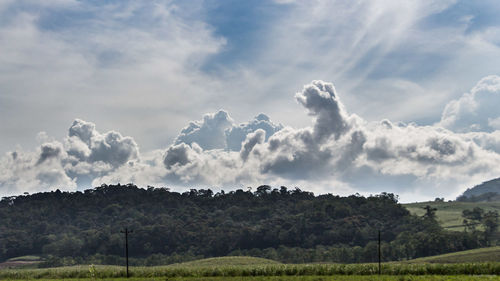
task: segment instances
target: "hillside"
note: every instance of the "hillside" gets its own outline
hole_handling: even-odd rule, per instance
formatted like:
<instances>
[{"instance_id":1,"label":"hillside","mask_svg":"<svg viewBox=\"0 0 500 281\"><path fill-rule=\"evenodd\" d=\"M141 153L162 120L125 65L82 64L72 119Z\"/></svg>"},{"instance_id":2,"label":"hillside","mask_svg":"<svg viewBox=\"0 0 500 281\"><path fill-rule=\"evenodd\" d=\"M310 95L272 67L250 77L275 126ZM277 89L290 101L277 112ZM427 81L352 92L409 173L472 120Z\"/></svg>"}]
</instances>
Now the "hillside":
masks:
<instances>
[{"instance_id":1,"label":"hillside","mask_svg":"<svg viewBox=\"0 0 500 281\"><path fill-rule=\"evenodd\" d=\"M124 236L120 231L126 228L134 231L129 236L129 249L132 265L161 265L219 256L256 256L289 263L318 262L374 262L377 258L377 232L382 229L382 240L384 248L390 255L384 255L387 260L407 259L479 247L483 243L478 235L441 231L437 222L430 218L413 216L398 202L393 194L383 194L367 197L356 195L342 197L329 194L316 196L310 192L286 188L272 189L268 186L259 186L255 192L239 190L215 193L210 190L192 190L182 193L172 192L165 188L153 188L143 189L130 185L103 186L81 192L66 192L56 191L4 198L0 202L0 261L19 256L36 255L45 258L40 266L55 266L87 263L100 264L123 264Z\"/></svg>"},{"instance_id":2,"label":"hillside","mask_svg":"<svg viewBox=\"0 0 500 281\"><path fill-rule=\"evenodd\" d=\"M463 221L462 212L467 209L472 209L476 207L480 207L486 211L498 211L500 214L500 201L494 202L459 202L455 201L449 202L442 202L430 201L428 202L424 202L404 204L402 205L405 207L413 214L420 216L424 215L426 210L422 209L427 205L437 209L436 213L437 219L441 226L446 227L458 225L462 225ZM461 231L464 229L461 226L456 228L450 228L450 230Z\"/></svg>"},{"instance_id":3,"label":"hillside","mask_svg":"<svg viewBox=\"0 0 500 281\"><path fill-rule=\"evenodd\" d=\"M471 202L490 201L500 201L500 178L490 180L482 183L466 190L462 195L457 198L457 201L467 201Z\"/></svg>"},{"instance_id":4,"label":"hillside","mask_svg":"<svg viewBox=\"0 0 500 281\"><path fill-rule=\"evenodd\" d=\"M408 261L408 263L467 263L490 262L496 262L500 261L500 245L495 247L481 248L477 249L462 251L440 255L420 258Z\"/></svg>"}]
</instances>

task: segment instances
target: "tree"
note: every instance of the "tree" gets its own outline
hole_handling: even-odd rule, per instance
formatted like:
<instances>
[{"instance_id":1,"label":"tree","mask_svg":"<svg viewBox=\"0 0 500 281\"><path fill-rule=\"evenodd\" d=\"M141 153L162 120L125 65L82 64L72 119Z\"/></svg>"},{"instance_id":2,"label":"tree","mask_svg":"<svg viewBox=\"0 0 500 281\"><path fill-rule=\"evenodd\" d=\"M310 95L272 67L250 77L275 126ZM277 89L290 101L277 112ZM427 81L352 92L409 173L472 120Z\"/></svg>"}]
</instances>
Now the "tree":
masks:
<instances>
[{"instance_id":1,"label":"tree","mask_svg":"<svg viewBox=\"0 0 500 281\"><path fill-rule=\"evenodd\" d=\"M434 208L429 205L427 205L424 207L423 208L426 212L423 217L427 219L435 220L436 218L436 214L437 208Z\"/></svg>"},{"instance_id":2,"label":"tree","mask_svg":"<svg viewBox=\"0 0 500 281\"><path fill-rule=\"evenodd\" d=\"M485 237L489 245L491 245L493 241L491 241L493 237L493 235L497 230L499 226L498 212L496 211L488 211L488 212L484 214L481 222L483 225L485 229Z\"/></svg>"}]
</instances>

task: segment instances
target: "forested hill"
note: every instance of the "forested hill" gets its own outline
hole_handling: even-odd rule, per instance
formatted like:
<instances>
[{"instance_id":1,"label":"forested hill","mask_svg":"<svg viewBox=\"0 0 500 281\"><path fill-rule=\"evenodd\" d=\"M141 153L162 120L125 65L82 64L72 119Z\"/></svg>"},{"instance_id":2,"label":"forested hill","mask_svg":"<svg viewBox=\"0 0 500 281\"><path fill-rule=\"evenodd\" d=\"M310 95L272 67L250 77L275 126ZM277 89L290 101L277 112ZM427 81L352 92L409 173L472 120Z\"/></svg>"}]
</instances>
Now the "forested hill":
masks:
<instances>
[{"instance_id":1,"label":"forested hill","mask_svg":"<svg viewBox=\"0 0 500 281\"><path fill-rule=\"evenodd\" d=\"M376 256L376 243L377 231L381 228L385 259L395 259L410 258L476 247L481 243L473 235L444 232L430 215L422 217L413 216L399 204L393 194L383 194L366 198L358 195L343 197L328 195L316 196L312 193L299 190L272 189L268 186L259 186L255 192L239 190L214 194L211 190L193 190L182 193L172 192L164 188L141 189L130 185L103 186L81 192L67 192L55 191L15 197L5 197L0 202L0 260L23 255L42 255L51 259L79 262L89 261L111 263L118 262L123 253L124 238L121 232L125 227L134 231L129 237L130 256L137 258L155 257L151 263L185 260L197 257L221 256L231 254L241 254L267 257L290 262L327 260L345 262L374 260Z\"/></svg>"},{"instance_id":2,"label":"forested hill","mask_svg":"<svg viewBox=\"0 0 500 281\"><path fill-rule=\"evenodd\" d=\"M469 202L494 201L500 201L500 178L496 178L482 183L466 190L462 195L457 198L457 201Z\"/></svg>"}]
</instances>

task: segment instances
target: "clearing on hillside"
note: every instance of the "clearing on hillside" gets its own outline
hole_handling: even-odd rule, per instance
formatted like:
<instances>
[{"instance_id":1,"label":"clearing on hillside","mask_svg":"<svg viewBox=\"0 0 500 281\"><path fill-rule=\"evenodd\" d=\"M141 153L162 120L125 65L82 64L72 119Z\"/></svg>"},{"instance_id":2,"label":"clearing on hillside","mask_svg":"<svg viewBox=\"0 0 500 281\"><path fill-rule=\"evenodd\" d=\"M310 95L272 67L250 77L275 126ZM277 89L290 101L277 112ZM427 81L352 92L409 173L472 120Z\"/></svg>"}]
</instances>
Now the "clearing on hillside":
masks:
<instances>
[{"instance_id":1,"label":"clearing on hillside","mask_svg":"<svg viewBox=\"0 0 500 281\"><path fill-rule=\"evenodd\" d=\"M406 204L403 204L411 213L416 215L421 216L425 214L425 210L422 208L428 205L437 209L436 213L438 222L444 227L454 226L457 225L461 225L463 222L462 211L468 209L472 209L476 207L480 207L486 211L496 211L500 213L500 202L459 202L455 201L449 202L440 202L431 201L427 202L422 202ZM454 228L450 228L450 230L462 231L465 229L462 227L458 227Z\"/></svg>"},{"instance_id":2,"label":"clearing on hillside","mask_svg":"<svg viewBox=\"0 0 500 281\"><path fill-rule=\"evenodd\" d=\"M0 269L11 268L32 267L36 266L37 264L41 262L41 258L38 256L19 256L21 257L17 257L11 258L4 262L0 263Z\"/></svg>"}]
</instances>

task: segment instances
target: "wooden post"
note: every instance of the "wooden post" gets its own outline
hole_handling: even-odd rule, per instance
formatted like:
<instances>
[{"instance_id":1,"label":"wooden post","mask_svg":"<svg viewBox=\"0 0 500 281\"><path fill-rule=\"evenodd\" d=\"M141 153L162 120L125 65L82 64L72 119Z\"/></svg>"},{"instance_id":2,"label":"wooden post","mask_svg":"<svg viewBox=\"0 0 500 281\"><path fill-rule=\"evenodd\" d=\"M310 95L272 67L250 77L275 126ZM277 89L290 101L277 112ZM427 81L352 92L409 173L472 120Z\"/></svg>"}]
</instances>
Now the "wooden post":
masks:
<instances>
[{"instance_id":1,"label":"wooden post","mask_svg":"<svg viewBox=\"0 0 500 281\"><path fill-rule=\"evenodd\" d=\"M120 231L120 232L125 234L125 245L126 263L126 275L128 279L129 277L129 262L128 245L128 234L133 232L134 231L130 231L126 228L125 227L125 231Z\"/></svg>"},{"instance_id":2,"label":"wooden post","mask_svg":"<svg viewBox=\"0 0 500 281\"><path fill-rule=\"evenodd\" d=\"M378 232L378 274L381 275L381 233L379 229Z\"/></svg>"}]
</instances>

